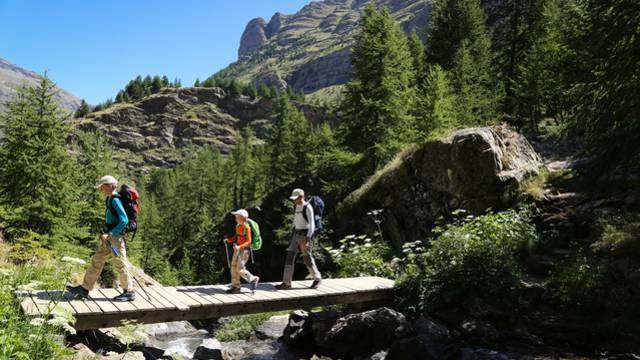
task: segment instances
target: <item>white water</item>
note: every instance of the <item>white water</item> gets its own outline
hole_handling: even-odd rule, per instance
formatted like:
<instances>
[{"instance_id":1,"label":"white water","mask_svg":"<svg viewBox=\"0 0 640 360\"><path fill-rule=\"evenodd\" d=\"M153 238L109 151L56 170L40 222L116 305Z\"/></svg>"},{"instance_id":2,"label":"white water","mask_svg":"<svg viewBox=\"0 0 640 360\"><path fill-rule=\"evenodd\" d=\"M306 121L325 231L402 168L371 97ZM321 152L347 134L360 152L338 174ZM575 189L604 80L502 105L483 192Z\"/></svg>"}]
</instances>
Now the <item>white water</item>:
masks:
<instances>
[{"instance_id":1,"label":"white water","mask_svg":"<svg viewBox=\"0 0 640 360\"><path fill-rule=\"evenodd\" d=\"M165 350L165 355L178 354L190 359L194 352L204 339L212 337L204 332L195 332L190 334L181 334L176 336L158 337L154 337L150 338L149 345Z\"/></svg>"}]
</instances>

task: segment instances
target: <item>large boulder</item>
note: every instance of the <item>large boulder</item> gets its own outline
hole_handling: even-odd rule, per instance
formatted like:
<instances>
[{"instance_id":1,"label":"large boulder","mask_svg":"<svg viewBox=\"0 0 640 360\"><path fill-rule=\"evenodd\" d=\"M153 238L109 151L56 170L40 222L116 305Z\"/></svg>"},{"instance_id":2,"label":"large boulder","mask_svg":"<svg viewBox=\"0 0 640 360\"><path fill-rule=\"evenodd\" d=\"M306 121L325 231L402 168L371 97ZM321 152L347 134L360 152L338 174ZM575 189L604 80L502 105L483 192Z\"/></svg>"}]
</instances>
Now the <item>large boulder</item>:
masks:
<instances>
[{"instance_id":1,"label":"large boulder","mask_svg":"<svg viewBox=\"0 0 640 360\"><path fill-rule=\"evenodd\" d=\"M263 340L266 339L277 339L283 336L284 331L289 324L289 315L277 315L273 316L256 328L255 333L258 338Z\"/></svg>"},{"instance_id":2,"label":"large boulder","mask_svg":"<svg viewBox=\"0 0 640 360\"><path fill-rule=\"evenodd\" d=\"M384 307L373 310L355 314L351 314L339 319L336 323L322 339L316 339L318 346L331 353L346 357L363 356L369 355L388 348L396 338L396 334L407 325L404 315L388 308Z\"/></svg>"},{"instance_id":3,"label":"large boulder","mask_svg":"<svg viewBox=\"0 0 640 360\"><path fill-rule=\"evenodd\" d=\"M384 237L398 247L405 242L423 238L427 235L437 218L449 216L453 210L462 208L475 213L481 213L489 209L498 210L512 205L517 198L519 186L525 179L538 174L543 162L526 139L506 126L487 127L464 129L443 140L432 141L405 151L387 166L369 179L362 187L351 194L338 207L336 217L339 235L348 235L356 229L361 232L374 232L375 223L363 221L370 210L383 209L382 229Z\"/></svg>"},{"instance_id":4,"label":"large boulder","mask_svg":"<svg viewBox=\"0 0 640 360\"><path fill-rule=\"evenodd\" d=\"M283 333L283 342L288 345L293 346L308 346L313 342L312 325L309 313L302 310L293 311L289 316L288 323Z\"/></svg>"},{"instance_id":5,"label":"large boulder","mask_svg":"<svg viewBox=\"0 0 640 360\"><path fill-rule=\"evenodd\" d=\"M222 344L218 340L213 338L209 338L204 340L194 353L192 357L195 360L223 360L222 349Z\"/></svg>"}]
</instances>

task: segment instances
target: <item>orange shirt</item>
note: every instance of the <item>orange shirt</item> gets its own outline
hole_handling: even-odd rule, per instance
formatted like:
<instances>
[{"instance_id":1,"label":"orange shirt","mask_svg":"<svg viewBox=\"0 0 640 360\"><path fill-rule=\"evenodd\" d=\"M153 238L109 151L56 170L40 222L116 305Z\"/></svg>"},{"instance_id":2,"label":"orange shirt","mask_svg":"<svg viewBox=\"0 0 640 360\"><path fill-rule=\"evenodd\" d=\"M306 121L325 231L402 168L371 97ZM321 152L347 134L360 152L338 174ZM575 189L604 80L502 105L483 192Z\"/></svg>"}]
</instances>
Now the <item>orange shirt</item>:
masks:
<instances>
[{"instance_id":1,"label":"orange shirt","mask_svg":"<svg viewBox=\"0 0 640 360\"><path fill-rule=\"evenodd\" d=\"M236 242L242 248L247 248L251 243L252 239L251 232L251 226L246 222L241 224L237 224L236 229L236 235L228 239L230 243Z\"/></svg>"}]
</instances>

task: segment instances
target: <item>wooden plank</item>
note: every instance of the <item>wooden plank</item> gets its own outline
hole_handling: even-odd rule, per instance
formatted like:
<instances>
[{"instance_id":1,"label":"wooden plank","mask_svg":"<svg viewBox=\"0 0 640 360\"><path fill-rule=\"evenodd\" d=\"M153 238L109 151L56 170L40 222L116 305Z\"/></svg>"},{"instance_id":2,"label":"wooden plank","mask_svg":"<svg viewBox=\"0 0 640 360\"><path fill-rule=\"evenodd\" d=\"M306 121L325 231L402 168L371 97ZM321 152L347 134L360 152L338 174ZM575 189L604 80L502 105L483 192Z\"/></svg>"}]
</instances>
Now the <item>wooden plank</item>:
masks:
<instances>
[{"instance_id":1,"label":"wooden plank","mask_svg":"<svg viewBox=\"0 0 640 360\"><path fill-rule=\"evenodd\" d=\"M130 302L120 302L111 300L111 303L118 308L119 311L125 313L131 313L139 311L136 306ZM107 299L112 299L120 294L116 289L98 289Z\"/></svg>"},{"instance_id":2,"label":"wooden plank","mask_svg":"<svg viewBox=\"0 0 640 360\"><path fill-rule=\"evenodd\" d=\"M30 295L27 292L26 296L22 295L21 307L24 313L29 316L40 316L41 314L36 304Z\"/></svg>"},{"instance_id":3,"label":"wooden plank","mask_svg":"<svg viewBox=\"0 0 640 360\"><path fill-rule=\"evenodd\" d=\"M201 296L200 296L190 287L182 286L180 286L176 289L180 292L181 292L187 296L191 297L194 300L198 302L203 306L207 306L212 304L212 301L205 299Z\"/></svg>"},{"instance_id":4,"label":"wooden plank","mask_svg":"<svg viewBox=\"0 0 640 360\"><path fill-rule=\"evenodd\" d=\"M184 293L185 292L180 291L175 287L164 287L163 289L163 293L165 293L180 301L181 303L186 305L190 307L190 308L195 307L199 307L203 304L193 299Z\"/></svg>"},{"instance_id":5,"label":"wooden plank","mask_svg":"<svg viewBox=\"0 0 640 360\"><path fill-rule=\"evenodd\" d=\"M219 304L223 303L219 296L226 295L226 291L215 286L210 285L208 286L188 286L189 290L207 301L212 304Z\"/></svg>"},{"instance_id":6,"label":"wooden plank","mask_svg":"<svg viewBox=\"0 0 640 360\"><path fill-rule=\"evenodd\" d=\"M154 287L149 286L145 287L146 292L151 296L154 304L157 308L168 309L175 309L178 307L177 306L160 294L155 287ZM188 309L188 307L185 308Z\"/></svg>"},{"instance_id":7,"label":"wooden plank","mask_svg":"<svg viewBox=\"0 0 640 360\"><path fill-rule=\"evenodd\" d=\"M120 311L112 302L110 298L107 297L98 290L94 289L89 292L89 296L94 302L102 311L104 314L108 314L119 313Z\"/></svg>"},{"instance_id":8,"label":"wooden plank","mask_svg":"<svg viewBox=\"0 0 640 360\"><path fill-rule=\"evenodd\" d=\"M37 291L31 293L32 299L33 299L41 314L41 315L45 316L50 315L55 306L60 306L69 310L72 314L76 314L75 310L66 302L52 301L52 300L47 291Z\"/></svg>"},{"instance_id":9,"label":"wooden plank","mask_svg":"<svg viewBox=\"0 0 640 360\"><path fill-rule=\"evenodd\" d=\"M157 308L151 303L147 297L149 295L147 295L141 291L136 290L136 299L130 302L135 305L139 310L144 311L155 311Z\"/></svg>"},{"instance_id":10,"label":"wooden plank","mask_svg":"<svg viewBox=\"0 0 640 360\"><path fill-rule=\"evenodd\" d=\"M165 299L166 303L173 305L176 309L184 311L189 310L189 306L178 299L178 297L172 294L163 287L158 287L152 286L154 287L149 287L153 293L157 294L159 298Z\"/></svg>"},{"instance_id":11,"label":"wooden plank","mask_svg":"<svg viewBox=\"0 0 640 360\"><path fill-rule=\"evenodd\" d=\"M344 286L332 281L328 281L332 279L326 279L328 280L323 280L319 286L319 288L334 292L334 293L349 294L357 292L357 290Z\"/></svg>"}]
</instances>

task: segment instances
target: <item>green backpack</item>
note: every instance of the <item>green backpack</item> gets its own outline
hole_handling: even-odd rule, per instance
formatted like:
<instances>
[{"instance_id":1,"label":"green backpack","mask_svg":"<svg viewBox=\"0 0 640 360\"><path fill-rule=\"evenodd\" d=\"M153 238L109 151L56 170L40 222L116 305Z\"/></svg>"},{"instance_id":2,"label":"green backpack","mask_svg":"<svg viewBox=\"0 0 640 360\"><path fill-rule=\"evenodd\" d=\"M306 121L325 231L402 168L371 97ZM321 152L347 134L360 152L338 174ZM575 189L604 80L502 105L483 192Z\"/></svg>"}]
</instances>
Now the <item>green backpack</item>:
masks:
<instances>
[{"instance_id":1,"label":"green backpack","mask_svg":"<svg viewBox=\"0 0 640 360\"><path fill-rule=\"evenodd\" d=\"M260 250L262 245L262 241L260 233L260 231L258 223L251 219L246 219L249 224L251 229L252 241L251 246L252 250Z\"/></svg>"}]
</instances>

